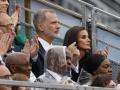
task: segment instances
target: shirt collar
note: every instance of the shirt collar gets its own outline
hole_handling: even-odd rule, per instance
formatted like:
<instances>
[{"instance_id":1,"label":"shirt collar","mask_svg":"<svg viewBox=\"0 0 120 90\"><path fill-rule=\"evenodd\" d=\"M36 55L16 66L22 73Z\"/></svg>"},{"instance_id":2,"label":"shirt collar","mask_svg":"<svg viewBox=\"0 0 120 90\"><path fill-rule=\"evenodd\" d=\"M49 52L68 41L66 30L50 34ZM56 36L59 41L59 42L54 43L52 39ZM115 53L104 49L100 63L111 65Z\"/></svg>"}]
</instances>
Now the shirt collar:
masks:
<instances>
[{"instance_id":1,"label":"shirt collar","mask_svg":"<svg viewBox=\"0 0 120 90\"><path fill-rule=\"evenodd\" d=\"M47 69L48 72L55 78L57 82L60 82L62 78L60 75L52 71Z\"/></svg>"},{"instance_id":2,"label":"shirt collar","mask_svg":"<svg viewBox=\"0 0 120 90\"><path fill-rule=\"evenodd\" d=\"M38 38L38 39L45 51L47 51L51 48L52 44L53 43L50 44L46 41L43 39L39 37Z\"/></svg>"}]
</instances>

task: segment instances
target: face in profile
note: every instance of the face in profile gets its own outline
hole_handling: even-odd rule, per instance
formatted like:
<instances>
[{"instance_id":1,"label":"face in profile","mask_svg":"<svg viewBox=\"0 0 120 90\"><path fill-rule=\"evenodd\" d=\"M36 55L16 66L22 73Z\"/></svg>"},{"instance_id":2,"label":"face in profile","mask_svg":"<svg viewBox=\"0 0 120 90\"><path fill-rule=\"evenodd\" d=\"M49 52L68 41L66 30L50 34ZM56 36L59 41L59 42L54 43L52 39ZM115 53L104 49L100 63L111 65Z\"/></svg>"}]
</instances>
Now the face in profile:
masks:
<instances>
[{"instance_id":1,"label":"face in profile","mask_svg":"<svg viewBox=\"0 0 120 90\"><path fill-rule=\"evenodd\" d=\"M27 58L27 56L23 54L19 54L21 55L18 55L18 60L16 57L15 60L17 60L18 64L17 63L13 64L14 66L14 68L16 68L14 72L17 73L21 73L26 75L27 77L28 75L28 79L30 77L31 67L32 69L30 62L29 63L29 58Z\"/></svg>"},{"instance_id":2,"label":"face in profile","mask_svg":"<svg viewBox=\"0 0 120 90\"><path fill-rule=\"evenodd\" d=\"M46 18L44 22L42 23L41 28L42 29L44 34L49 37L52 38L54 38L58 36L59 32L60 25L59 22L57 15L54 13L47 12L46 14Z\"/></svg>"},{"instance_id":3,"label":"face in profile","mask_svg":"<svg viewBox=\"0 0 120 90\"><path fill-rule=\"evenodd\" d=\"M64 75L68 75L70 71L71 65L71 60L72 56L70 52L71 51L68 51L65 47L61 46L63 47L59 47L55 48L57 47L49 49L47 55L46 53L47 66L46 64L47 67L46 68L54 72L64 76Z\"/></svg>"},{"instance_id":4,"label":"face in profile","mask_svg":"<svg viewBox=\"0 0 120 90\"><path fill-rule=\"evenodd\" d=\"M87 50L91 49L90 45L90 41L88 33L86 30L83 30L79 32L78 37L77 43L78 45L79 50L80 49Z\"/></svg>"},{"instance_id":5,"label":"face in profile","mask_svg":"<svg viewBox=\"0 0 120 90\"><path fill-rule=\"evenodd\" d=\"M27 75L29 79L30 75L31 69L31 64L28 62L27 62L23 64L16 64L15 66L17 69L17 73L21 73L26 75L26 77Z\"/></svg>"},{"instance_id":6,"label":"face in profile","mask_svg":"<svg viewBox=\"0 0 120 90\"><path fill-rule=\"evenodd\" d=\"M0 24L0 28L2 31L2 33L8 33L14 36L15 36L15 33L13 31L14 27L13 22L10 16L9 16L5 13L1 13L0 17L1 15Z\"/></svg>"},{"instance_id":7,"label":"face in profile","mask_svg":"<svg viewBox=\"0 0 120 90\"><path fill-rule=\"evenodd\" d=\"M107 74L112 75L112 70L110 62L108 59L107 59L103 60L103 61L95 72L95 74Z\"/></svg>"}]
</instances>

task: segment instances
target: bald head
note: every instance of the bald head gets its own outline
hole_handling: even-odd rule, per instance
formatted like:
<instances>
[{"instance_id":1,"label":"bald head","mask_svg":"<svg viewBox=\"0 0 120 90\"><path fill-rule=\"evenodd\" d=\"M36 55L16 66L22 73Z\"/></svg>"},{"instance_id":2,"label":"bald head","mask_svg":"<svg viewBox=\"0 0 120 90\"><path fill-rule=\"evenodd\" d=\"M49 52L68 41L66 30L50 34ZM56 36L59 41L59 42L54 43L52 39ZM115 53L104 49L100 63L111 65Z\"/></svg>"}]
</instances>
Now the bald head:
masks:
<instances>
[{"instance_id":1,"label":"bald head","mask_svg":"<svg viewBox=\"0 0 120 90\"><path fill-rule=\"evenodd\" d=\"M12 53L7 56L5 60L6 65L12 74L19 73L21 73L27 75L29 77L31 69L31 65L29 60L30 60L29 56L24 53L20 52L14 52L16 53Z\"/></svg>"},{"instance_id":2,"label":"bald head","mask_svg":"<svg viewBox=\"0 0 120 90\"><path fill-rule=\"evenodd\" d=\"M25 53L19 52L14 52L16 53L12 53L8 54L5 60L6 65L9 69L9 65L18 64L26 64L24 63L29 62L29 58Z\"/></svg>"}]
</instances>

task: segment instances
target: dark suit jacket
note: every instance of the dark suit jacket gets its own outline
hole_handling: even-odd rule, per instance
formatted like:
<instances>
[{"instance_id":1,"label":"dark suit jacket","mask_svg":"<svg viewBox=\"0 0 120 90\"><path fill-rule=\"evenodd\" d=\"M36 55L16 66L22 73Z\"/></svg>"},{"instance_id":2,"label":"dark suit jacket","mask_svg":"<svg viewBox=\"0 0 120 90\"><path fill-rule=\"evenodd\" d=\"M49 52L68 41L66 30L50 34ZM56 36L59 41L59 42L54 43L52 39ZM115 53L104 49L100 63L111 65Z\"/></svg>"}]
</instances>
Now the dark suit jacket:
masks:
<instances>
[{"instance_id":1,"label":"dark suit jacket","mask_svg":"<svg viewBox=\"0 0 120 90\"><path fill-rule=\"evenodd\" d=\"M40 46L38 53L38 57L35 63L31 58L32 67L32 71L34 74L36 78L37 78L44 73L44 59L45 51L40 42L39 43L39 48Z\"/></svg>"}]
</instances>

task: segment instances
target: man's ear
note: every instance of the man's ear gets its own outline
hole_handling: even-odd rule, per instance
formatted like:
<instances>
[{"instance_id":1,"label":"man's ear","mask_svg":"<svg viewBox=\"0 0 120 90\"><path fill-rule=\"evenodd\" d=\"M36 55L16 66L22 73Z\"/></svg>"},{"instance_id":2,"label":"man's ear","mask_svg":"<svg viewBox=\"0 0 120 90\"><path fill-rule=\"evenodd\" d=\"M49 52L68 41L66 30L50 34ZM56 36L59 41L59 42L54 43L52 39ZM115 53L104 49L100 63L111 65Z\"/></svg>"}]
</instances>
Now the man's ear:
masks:
<instances>
[{"instance_id":1,"label":"man's ear","mask_svg":"<svg viewBox=\"0 0 120 90\"><path fill-rule=\"evenodd\" d=\"M44 32L43 25L44 24L39 24L38 26L38 30L42 32L43 30Z\"/></svg>"},{"instance_id":2,"label":"man's ear","mask_svg":"<svg viewBox=\"0 0 120 90\"><path fill-rule=\"evenodd\" d=\"M13 65L11 65L10 68L11 73L15 73L16 71L16 67Z\"/></svg>"}]
</instances>

